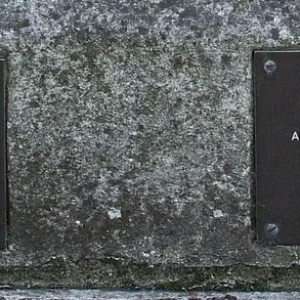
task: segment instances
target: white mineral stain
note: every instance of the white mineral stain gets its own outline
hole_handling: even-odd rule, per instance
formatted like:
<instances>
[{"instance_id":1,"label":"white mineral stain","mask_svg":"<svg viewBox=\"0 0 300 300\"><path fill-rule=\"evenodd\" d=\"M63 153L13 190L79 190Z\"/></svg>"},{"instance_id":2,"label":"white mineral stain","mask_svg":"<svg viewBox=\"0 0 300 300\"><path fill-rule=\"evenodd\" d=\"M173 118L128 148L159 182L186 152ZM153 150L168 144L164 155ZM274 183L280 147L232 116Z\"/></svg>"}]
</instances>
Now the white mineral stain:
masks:
<instances>
[{"instance_id":1,"label":"white mineral stain","mask_svg":"<svg viewBox=\"0 0 300 300\"><path fill-rule=\"evenodd\" d=\"M279 36L282 38L286 38L290 37L290 33L288 29L287 28L283 28L283 29L279 31Z\"/></svg>"},{"instance_id":2,"label":"white mineral stain","mask_svg":"<svg viewBox=\"0 0 300 300\"><path fill-rule=\"evenodd\" d=\"M251 224L251 219L248 215L246 218L245 216L244 223L245 226L250 226Z\"/></svg>"},{"instance_id":3,"label":"white mineral stain","mask_svg":"<svg viewBox=\"0 0 300 300\"><path fill-rule=\"evenodd\" d=\"M224 215L222 211L220 210L216 210L213 212L214 218L219 218L224 217Z\"/></svg>"},{"instance_id":4,"label":"white mineral stain","mask_svg":"<svg viewBox=\"0 0 300 300\"><path fill-rule=\"evenodd\" d=\"M108 212L108 215L110 219L112 219L121 218L122 214L121 215L121 210L114 208L110 208Z\"/></svg>"}]
</instances>

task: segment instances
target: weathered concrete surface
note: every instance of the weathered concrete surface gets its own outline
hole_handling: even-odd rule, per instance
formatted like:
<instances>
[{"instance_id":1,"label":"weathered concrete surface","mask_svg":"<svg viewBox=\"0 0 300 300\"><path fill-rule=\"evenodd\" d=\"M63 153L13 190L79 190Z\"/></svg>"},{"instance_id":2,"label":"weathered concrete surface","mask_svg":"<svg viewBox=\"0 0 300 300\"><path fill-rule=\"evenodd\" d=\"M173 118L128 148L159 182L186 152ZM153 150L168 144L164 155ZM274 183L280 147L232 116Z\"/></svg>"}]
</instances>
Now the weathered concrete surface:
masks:
<instances>
[{"instance_id":1,"label":"weathered concrete surface","mask_svg":"<svg viewBox=\"0 0 300 300\"><path fill-rule=\"evenodd\" d=\"M173 265L185 267L233 266L237 265L275 267L299 265L299 247L261 247L255 243L253 227L252 162L253 103L251 87L251 57L253 49L264 47L282 47L297 48L300 41L299 1L193 0L172 1L166 0L134 1L49 0L17 1L2 0L0 4L0 48L8 60L9 75L8 90L8 135L10 206L9 249L2 253L0 264L13 272L15 267L21 267L26 282L26 267L35 267L50 261L61 260L72 266L73 261L110 259L156 266ZM110 269L100 269L90 285L98 286ZM78 285L71 272L67 274L70 285ZM278 286L284 288L286 283L297 284L288 277ZM108 279L108 286L114 285L118 274ZM7 281L10 275L6 274L0 281ZM54 276L51 280L57 284L59 277Z\"/></svg>"},{"instance_id":2,"label":"weathered concrete surface","mask_svg":"<svg viewBox=\"0 0 300 300\"><path fill-rule=\"evenodd\" d=\"M142 292L111 291L91 290L13 290L11 291L0 291L0 300L41 300L46 299L65 300L82 299L86 300L95 299L101 300L110 299L115 299L148 300L152 299L155 300L259 300L294 300L300 298L300 293L296 292L284 293L285 292L277 293L261 293L257 292L251 293L240 293L234 292L229 294L219 293L173 293L161 291L155 292L146 291Z\"/></svg>"}]
</instances>

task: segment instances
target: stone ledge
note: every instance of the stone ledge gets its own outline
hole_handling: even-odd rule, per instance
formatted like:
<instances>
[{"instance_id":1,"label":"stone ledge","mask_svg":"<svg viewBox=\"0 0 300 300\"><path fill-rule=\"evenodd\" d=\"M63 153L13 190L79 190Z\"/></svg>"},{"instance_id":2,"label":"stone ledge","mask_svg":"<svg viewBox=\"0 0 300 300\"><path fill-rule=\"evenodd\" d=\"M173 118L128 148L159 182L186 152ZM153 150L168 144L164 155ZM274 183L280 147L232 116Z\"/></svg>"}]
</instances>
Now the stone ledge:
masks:
<instances>
[{"instance_id":1,"label":"stone ledge","mask_svg":"<svg viewBox=\"0 0 300 300\"><path fill-rule=\"evenodd\" d=\"M256 300L254 299L265 300L270 299L274 300L278 299L283 300L300 299L300 292L281 292L275 293L261 292L245 293L235 292L228 294L205 292L207 293L173 293L161 291L158 292L144 291L133 292L129 291L114 291L92 290L69 290L60 289L56 290L4 290L0 291L0 300L34 300L51 299L55 300L88 299L96 299L100 300L109 299L129 299L136 300L140 299L173 300L251 300Z\"/></svg>"},{"instance_id":2,"label":"stone ledge","mask_svg":"<svg viewBox=\"0 0 300 300\"><path fill-rule=\"evenodd\" d=\"M85 259L57 258L44 263L26 266L4 267L0 267L0 288L21 289L47 289L51 288L60 289L115 289L138 290L166 290L175 292L188 291L209 291L224 292L239 291L248 292L263 291L276 292L293 291L299 287L300 283L300 267L296 266L288 268L260 267L240 266L208 267L189 267L184 265L168 264L157 264L153 265L146 262L142 263L134 262L121 258Z\"/></svg>"}]
</instances>

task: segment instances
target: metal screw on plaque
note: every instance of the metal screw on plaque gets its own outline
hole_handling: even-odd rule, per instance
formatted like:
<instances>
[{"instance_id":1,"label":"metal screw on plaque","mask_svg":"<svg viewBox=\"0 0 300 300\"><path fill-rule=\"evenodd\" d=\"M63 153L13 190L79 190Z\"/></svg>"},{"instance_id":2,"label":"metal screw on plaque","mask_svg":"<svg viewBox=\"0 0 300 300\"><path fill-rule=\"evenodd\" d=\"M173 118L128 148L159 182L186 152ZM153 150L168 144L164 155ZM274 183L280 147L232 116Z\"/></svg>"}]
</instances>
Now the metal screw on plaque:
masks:
<instances>
[{"instance_id":1,"label":"metal screw on plaque","mask_svg":"<svg viewBox=\"0 0 300 300\"><path fill-rule=\"evenodd\" d=\"M276 63L275 62L271 60L267 60L264 64L264 70L266 71L267 75L271 75L276 71L277 67Z\"/></svg>"},{"instance_id":2,"label":"metal screw on plaque","mask_svg":"<svg viewBox=\"0 0 300 300\"><path fill-rule=\"evenodd\" d=\"M277 225L273 223L269 223L265 225L264 229L267 236L267 237L271 238L275 238L279 232L279 229Z\"/></svg>"}]
</instances>

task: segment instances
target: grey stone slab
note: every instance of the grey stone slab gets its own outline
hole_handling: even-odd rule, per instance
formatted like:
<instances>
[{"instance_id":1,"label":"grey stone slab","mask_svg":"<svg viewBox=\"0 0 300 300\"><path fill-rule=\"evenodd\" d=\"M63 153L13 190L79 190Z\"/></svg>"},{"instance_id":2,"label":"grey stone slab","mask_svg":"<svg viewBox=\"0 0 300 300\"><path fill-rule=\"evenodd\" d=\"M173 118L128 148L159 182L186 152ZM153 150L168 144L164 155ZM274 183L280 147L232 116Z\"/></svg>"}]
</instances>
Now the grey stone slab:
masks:
<instances>
[{"instance_id":1,"label":"grey stone slab","mask_svg":"<svg viewBox=\"0 0 300 300\"><path fill-rule=\"evenodd\" d=\"M267 270L269 280L274 280L272 288L298 285L283 268L299 264L300 247L262 247L254 240L253 147L252 49L267 47L300 48L299 1L247 1L179 0L120 1L56 0L6 1L0 3L0 53L7 57L9 70L8 93L8 172L10 201L9 249L1 253L0 265L3 283L33 284L59 284L64 277L63 286L110 286L153 285L166 274L167 281L172 282L172 272L168 272L169 265L186 270L181 274L177 269L175 281L188 275L186 268L245 266L251 281L236 274L234 280L251 285L256 273L247 267L281 267L279 284L275 272ZM145 267L155 270L158 264L160 272L153 271L150 279L137 275L136 269ZM112 259L118 261L119 267L92 268ZM229 270L224 280L227 285L233 286ZM201 284L201 279L194 279L192 283ZM83 277L73 277L73 271Z\"/></svg>"}]
</instances>

